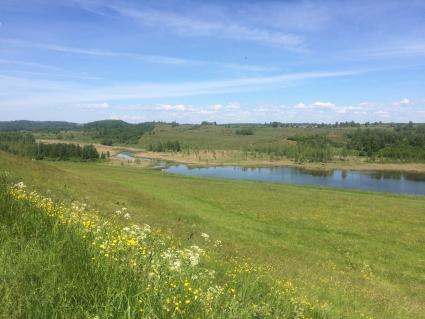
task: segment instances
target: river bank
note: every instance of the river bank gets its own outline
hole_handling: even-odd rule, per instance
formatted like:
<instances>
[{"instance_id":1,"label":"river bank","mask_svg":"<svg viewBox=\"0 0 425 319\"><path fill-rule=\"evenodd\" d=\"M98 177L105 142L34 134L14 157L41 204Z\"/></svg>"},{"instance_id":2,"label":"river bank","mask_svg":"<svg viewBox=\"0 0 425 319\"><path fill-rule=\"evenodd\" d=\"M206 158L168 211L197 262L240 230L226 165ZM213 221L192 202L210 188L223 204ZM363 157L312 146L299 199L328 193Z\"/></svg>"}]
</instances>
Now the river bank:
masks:
<instances>
[{"instance_id":1,"label":"river bank","mask_svg":"<svg viewBox=\"0 0 425 319\"><path fill-rule=\"evenodd\" d=\"M345 160L340 160L336 159L331 162L321 163L297 163L292 160L288 159L253 156L237 150L205 150L188 153L182 152L150 152L137 147L117 146L110 146L98 144L92 144L101 152L108 153L112 156L125 152L129 152L133 154L135 158L164 161L185 164L192 167L223 166L262 167L291 167L309 170L320 170L324 171L339 170L372 171L394 171L412 173L425 173L425 163L407 163L385 162L372 162L360 157L351 157ZM89 144L89 143L59 140L47 140L41 139L37 141L45 143L70 143ZM115 158L114 160L121 161L127 161ZM142 166L146 166L144 162Z\"/></svg>"},{"instance_id":2,"label":"river bank","mask_svg":"<svg viewBox=\"0 0 425 319\"><path fill-rule=\"evenodd\" d=\"M245 159L238 157L231 158L231 157L219 159L197 159L192 156L187 156L177 153L161 153L141 151L134 153L135 157L172 162L182 164L186 164L192 167L225 166L258 167L291 167L309 170L320 170L324 171L339 170L374 171L394 171L414 173L425 173L425 163L392 163L370 162L357 158L352 158L348 160L337 160L325 163L297 163L288 159L280 159L270 160L250 158Z\"/></svg>"}]
</instances>

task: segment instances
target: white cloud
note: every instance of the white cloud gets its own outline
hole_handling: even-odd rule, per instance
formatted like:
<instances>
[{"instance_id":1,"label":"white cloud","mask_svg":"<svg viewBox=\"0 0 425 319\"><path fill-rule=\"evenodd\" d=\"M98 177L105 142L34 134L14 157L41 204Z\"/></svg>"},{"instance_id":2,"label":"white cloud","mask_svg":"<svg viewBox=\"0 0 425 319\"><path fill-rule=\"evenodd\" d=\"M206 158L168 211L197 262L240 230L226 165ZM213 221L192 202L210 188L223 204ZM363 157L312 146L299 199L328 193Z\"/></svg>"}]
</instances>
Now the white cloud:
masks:
<instances>
[{"instance_id":1,"label":"white cloud","mask_svg":"<svg viewBox=\"0 0 425 319\"><path fill-rule=\"evenodd\" d=\"M303 103L299 103L293 106L295 107L293 108L298 109L303 109L308 108L306 107L308 106Z\"/></svg>"},{"instance_id":2,"label":"white cloud","mask_svg":"<svg viewBox=\"0 0 425 319\"><path fill-rule=\"evenodd\" d=\"M359 106L367 106L371 104L371 102L366 101L364 102L359 103Z\"/></svg>"},{"instance_id":3,"label":"white cloud","mask_svg":"<svg viewBox=\"0 0 425 319\"><path fill-rule=\"evenodd\" d=\"M336 109L336 105L335 104L330 102L325 102L317 101L310 104L299 103L293 106L293 108L298 109L316 109L321 110L319 109L326 110L332 110Z\"/></svg>"},{"instance_id":4,"label":"white cloud","mask_svg":"<svg viewBox=\"0 0 425 319\"><path fill-rule=\"evenodd\" d=\"M379 110L372 113L379 116L388 117L389 115L389 111L383 110Z\"/></svg>"},{"instance_id":5,"label":"white cloud","mask_svg":"<svg viewBox=\"0 0 425 319\"><path fill-rule=\"evenodd\" d=\"M336 108L336 112L339 114L345 114L349 113L360 114L367 114L365 111L365 107L361 105L361 103L357 106L348 106L338 107Z\"/></svg>"},{"instance_id":6,"label":"white cloud","mask_svg":"<svg viewBox=\"0 0 425 319\"><path fill-rule=\"evenodd\" d=\"M238 103L233 102L229 103L224 107L229 110L233 110L240 109L240 104Z\"/></svg>"},{"instance_id":7,"label":"white cloud","mask_svg":"<svg viewBox=\"0 0 425 319\"><path fill-rule=\"evenodd\" d=\"M257 107L255 110L255 111L260 112L272 112L273 110L273 108L264 106L259 106L261 107Z\"/></svg>"},{"instance_id":8,"label":"white cloud","mask_svg":"<svg viewBox=\"0 0 425 319\"><path fill-rule=\"evenodd\" d=\"M400 106L404 106L412 104L411 103L411 101L407 98L403 98L403 99L397 102L394 102L394 105Z\"/></svg>"},{"instance_id":9,"label":"white cloud","mask_svg":"<svg viewBox=\"0 0 425 319\"><path fill-rule=\"evenodd\" d=\"M241 105L238 103L232 103L240 106L240 108L234 109L226 109L226 103L209 105L192 105L179 103L173 104L114 104L109 107L110 118L119 119L131 122L158 121L177 121L181 123L199 123L204 120L222 123L251 122L256 122L258 123L276 121L285 122L324 122L329 123L346 121L369 122L380 121L378 120L405 122L412 120L417 122L425 121L425 111L413 106L408 106L405 108L400 108L396 107L392 104L376 103L371 103L367 106L355 105L340 105L330 102L335 105L335 109L310 108L295 108L293 107L283 108L278 104ZM56 106L46 107L46 109L55 110ZM312 106L315 102L303 105ZM85 113L86 119L90 113ZM68 115L67 120L73 117ZM37 106L31 109L37 110ZM220 104L222 107L215 107ZM61 109L65 112L65 108Z\"/></svg>"},{"instance_id":10,"label":"white cloud","mask_svg":"<svg viewBox=\"0 0 425 319\"><path fill-rule=\"evenodd\" d=\"M81 104L77 104L76 106L83 109L108 109L110 107L108 103L106 102L102 102L104 103L95 103Z\"/></svg>"},{"instance_id":11,"label":"white cloud","mask_svg":"<svg viewBox=\"0 0 425 319\"><path fill-rule=\"evenodd\" d=\"M211 108L213 111L218 111L224 107L220 104L214 104L216 105L212 105Z\"/></svg>"},{"instance_id":12,"label":"white cloud","mask_svg":"<svg viewBox=\"0 0 425 319\"><path fill-rule=\"evenodd\" d=\"M312 108L325 109L335 109L335 104L334 104L330 102L325 102L317 101L312 104L311 105Z\"/></svg>"},{"instance_id":13,"label":"white cloud","mask_svg":"<svg viewBox=\"0 0 425 319\"><path fill-rule=\"evenodd\" d=\"M177 111L181 112L188 111L192 110L192 107L181 104L174 105L168 104L161 104L163 105L159 105L157 109L163 111Z\"/></svg>"},{"instance_id":14,"label":"white cloud","mask_svg":"<svg viewBox=\"0 0 425 319\"><path fill-rule=\"evenodd\" d=\"M362 114L366 108L369 104L364 102L360 103L356 106L344 105L337 105L331 102L325 102L317 101L309 104L301 103L296 104L292 107L293 109L303 111L301 110L313 112L340 114L341 115L350 113L353 114Z\"/></svg>"}]
</instances>

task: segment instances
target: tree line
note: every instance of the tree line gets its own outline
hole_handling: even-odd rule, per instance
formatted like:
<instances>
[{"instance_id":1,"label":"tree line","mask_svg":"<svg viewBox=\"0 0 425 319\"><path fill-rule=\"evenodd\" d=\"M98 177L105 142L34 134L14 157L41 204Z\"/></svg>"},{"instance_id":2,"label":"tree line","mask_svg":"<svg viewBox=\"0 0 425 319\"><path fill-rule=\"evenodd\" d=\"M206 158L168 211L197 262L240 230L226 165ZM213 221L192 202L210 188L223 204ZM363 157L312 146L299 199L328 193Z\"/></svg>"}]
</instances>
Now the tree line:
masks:
<instances>
[{"instance_id":1,"label":"tree line","mask_svg":"<svg viewBox=\"0 0 425 319\"><path fill-rule=\"evenodd\" d=\"M334 153L334 149L331 141L326 136L317 134L315 135L299 135L287 138L289 140L297 143L276 144L272 143L265 145L251 147L246 151L269 155L271 158L276 157L285 157L293 160L298 163L309 162L326 162L332 160Z\"/></svg>"},{"instance_id":2,"label":"tree line","mask_svg":"<svg viewBox=\"0 0 425 319\"><path fill-rule=\"evenodd\" d=\"M137 144L142 135L146 133L151 132L154 128L154 123L148 122L144 123L134 124L127 123L123 121L117 120L104 120L86 124L82 126L80 130L81 130L86 134L99 141L102 145L125 144Z\"/></svg>"},{"instance_id":3,"label":"tree line","mask_svg":"<svg viewBox=\"0 0 425 319\"><path fill-rule=\"evenodd\" d=\"M348 140L348 147L357 151L360 156L367 156L373 158L378 157L399 160L425 160L425 125L414 125L411 123L403 125L398 125L392 129L360 129L347 133Z\"/></svg>"},{"instance_id":4,"label":"tree line","mask_svg":"<svg viewBox=\"0 0 425 319\"><path fill-rule=\"evenodd\" d=\"M148 150L150 151L157 152L167 152L165 151L179 152L182 150L182 146L180 142L178 141L169 141L165 142L162 142L152 143L148 146Z\"/></svg>"},{"instance_id":5,"label":"tree line","mask_svg":"<svg viewBox=\"0 0 425 319\"><path fill-rule=\"evenodd\" d=\"M48 159L53 160L96 160L100 158L105 158L105 154L99 155L96 149L93 145L87 145L81 146L77 144L58 143L50 144L36 142L35 138L32 134L13 131L0 132L0 149L17 155L28 157L38 160Z\"/></svg>"}]
</instances>

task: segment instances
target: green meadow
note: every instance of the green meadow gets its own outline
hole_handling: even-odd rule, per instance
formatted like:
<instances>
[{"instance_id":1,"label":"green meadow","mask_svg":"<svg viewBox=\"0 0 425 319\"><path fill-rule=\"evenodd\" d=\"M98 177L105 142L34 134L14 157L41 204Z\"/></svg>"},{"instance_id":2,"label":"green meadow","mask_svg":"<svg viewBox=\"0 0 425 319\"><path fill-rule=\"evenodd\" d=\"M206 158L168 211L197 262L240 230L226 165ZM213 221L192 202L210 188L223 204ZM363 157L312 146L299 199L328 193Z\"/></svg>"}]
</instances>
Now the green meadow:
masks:
<instances>
[{"instance_id":1,"label":"green meadow","mask_svg":"<svg viewBox=\"0 0 425 319\"><path fill-rule=\"evenodd\" d=\"M147 168L138 168L122 166L110 166L100 162L94 163L33 161L0 152L0 169L7 172L16 181L22 180L31 187L60 201L83 201L99 211L107 220L115 210L126 206L135 222L148 224L170 234L182 245L190 245L202 242L202 233L207 233L212 240L219 240L223 243L215 258L225 260L240 258L252 264L270 267L268 271L273 278L291 282L296 288L297 293L311 303L328 307L331 318L424 318L425 309L425 198L419 197L281 184L252 182L178 176Z\"/></svg>"},{"instance_id":2,"label":"green meadow","mask_svg":"<svg viewBox=\"0 0 425 319\"><path fill-rule=\"evenodd\" d=\"M157 124L153 130L147 134L142 135L138 144L142 147L147 147L153 143L164 142L178 140L190 146L194 149L227 150L240 150L255 147L262 147L270 145L277 146L281 146L289 144L287 138L299 135L312 134L310 135L318 134L325 135L337 143L345 140L345 133L355 129L351 128L316 128L294 127L269 127L261 125L240 124L224 125L190 125L186 124L175 126L168 124ZM243 129L252 129L252 135L238 135L236 132Z\"/></svg>"}]
</instances>

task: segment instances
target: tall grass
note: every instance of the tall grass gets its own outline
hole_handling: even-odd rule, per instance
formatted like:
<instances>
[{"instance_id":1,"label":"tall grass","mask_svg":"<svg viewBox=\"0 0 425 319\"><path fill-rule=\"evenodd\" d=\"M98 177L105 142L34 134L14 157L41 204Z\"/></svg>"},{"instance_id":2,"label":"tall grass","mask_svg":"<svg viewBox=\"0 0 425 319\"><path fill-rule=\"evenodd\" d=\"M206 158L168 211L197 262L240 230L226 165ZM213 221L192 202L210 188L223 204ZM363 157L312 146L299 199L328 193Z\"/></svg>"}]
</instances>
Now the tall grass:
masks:
<instances>
[{"instance_id":1,"label":"tall grass","mask_svg":"<svg viewBox=\"0 0 425 319\"><path fill-rule=\"evenodd\" d=\"M211 240L207 234L202 235L209 252L199 246L181 247L169 236L151 228L147 225L130 225L131 215L123 208L115 213L116 218L112 220L102 219L98 212L88 209L85 204L77 203L68 204L58 203L33 191L28 191L23 183L11 185L3 178L0 183L0 297L0 318L331 318L324 305L314 305L298 295L290 282L273 281L264 269L239 261L222 261L217 259L214 249L220 249L220 242Z\"/></svg>"}]
</instances>

